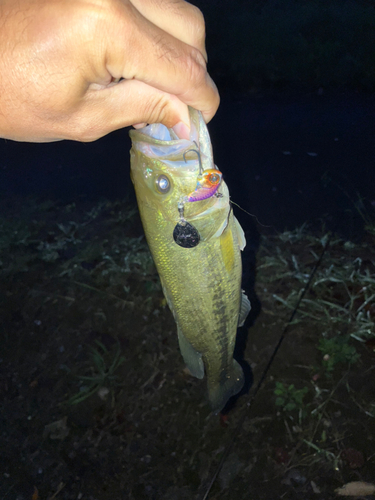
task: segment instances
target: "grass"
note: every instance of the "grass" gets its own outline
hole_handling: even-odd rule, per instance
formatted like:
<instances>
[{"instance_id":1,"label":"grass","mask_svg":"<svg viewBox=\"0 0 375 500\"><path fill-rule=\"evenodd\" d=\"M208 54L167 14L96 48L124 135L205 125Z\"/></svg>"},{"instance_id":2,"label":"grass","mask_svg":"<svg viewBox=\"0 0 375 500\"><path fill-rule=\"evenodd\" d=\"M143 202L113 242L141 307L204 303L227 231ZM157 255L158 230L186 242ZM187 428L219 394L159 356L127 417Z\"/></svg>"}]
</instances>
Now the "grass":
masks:
<instances>
[{"instance_id":1,"label":"grass","mask_svg":"<svg viewBox=\"0 0 375 500\"><path fill-rule=\"evenodd\" d=\"M4 429L0 443L5 452L0 496L32 496L35 486L41 498L117 498L119 489L123 497L140 500L154 497L163 500L193 498L206 482L223 453L225 443L247 401L243 396L222 427L218 418L211 414L205 398L204 383L188 376L178 350L175 325L163 298L158 279L134 208L118 202L86 206L28 203L0 217L0 306L2 339L0 401ZM373 388L375 323L374 300L375 260L373 235L370 231L362 242L345 241L334 235L313 283L272 366L270 376L254 402L252 417L246 420L234 448L212 492L212 498L267 498L280 497L308 500L315 498L312 486L327 498L356 473L370 483L375 473L373 428L375 409ZM257 259L256 291L263 307L249 333L245 357L251 364L257 382L329 235L325 229L313 230L306 224L292 231L263 236ZM63 432L47 433L56 424L63 425ZM360 459L347 461L353 454Z\"/></svg>"},{"instance_id":2,"label":"grass","mask_svg":"<svg viewBox=\"0 0 375 500\"><path fill-rule=\"evenodd\" d=\"M304 341L313 344L314 358L306 358L304 365L295 363L294 375L283 369L273 390L275 407L280 409L279 418L283 420L289 436L289 440L295 447L292 453L284 453L288 467L310 467L323 461L334 471L342 471L344 465L342 451L345 437L334 423L347 405L342 400L351 401L360 411L365 418L374 419L374 401L372 396L363 397L362 391L353 389L355 373L364 371L371 377L375 364L370 355L370 365L365 369L365 359L373 348L375 336L375 262L373 230L374 220L366 213L364 219L368 231L364 242L355 244L334 235L322 262L316 273L310 291L302 301L292 327L296 331L289 334L289 348L294 349L293 336L302 329ZM258 281L265 284L264 292L272 293L272 301L266 305L266 314L276 318L282 316L286 318L295 305L329 236L324 229L319 233L310 231L307 224L272 237L264 237L258 268ZM301 381L295 374L296 366L310 375ZM355 423L346 412L348 425L354 427ZM308 331L314 332L311 336Z\"/></svg>"},{"instance_id":3,"label":"grass","mask_svg":"<svg viewBox=\"0 0 375 500\"><path fill-rule=\"evenodd\" d=\"M360 356L355 347L349 344L349 337L345 336L339 336L328 339L326 338L321 338L317 347L322 352L323 356L322 366L326 373L330 374L333 372L337 365L343 364L350 365L355 363L359 360Z\"/></svg>"},{"instance_id":4,"label":"grass","mask_svg":"<svg viewBox=\"0 0 375 500\"><path fill-rule=\"evenodd\" d=\"M114 393L115 389L123 384L116 373L121 365L125 362L125 357L121 355L121 349L118 343L114 352L110 352L100 340L95 340L96 347L90 347L90 351L89 370L92 375L79 375L77 376L81 383L79 392L71 397L67 402L68 405L74 405L82 402L97 393L102 399L106 399L107 395L111 393L112 407L114 404Z\"/></svg>"},{"instance_id":5,"label":"grass","mask_svg":"<svg viewBox=\"0 0 375 500\"><path fill-rule=\"evenodd\" d=\"M294 320L300 322L306 319L320 324L325 336L337 335L344 332L359 341L364 342L375 335L375 311L374 307L375 293L375 283L374 264L373 260L368 260L368 255L371 251L370 244L364 244L359 254L355 253L358 249L350 243L334 237L332 241L323 266L318 269L312 288L313 298L306 297L302 300L299 313L299 319ZM261 273L267 271L266 280L273 281L291 279L297 286L284 297L274 293L273 299L292 311L294 307L302 286L306 284L313 266L319 257L319 253L327 240L329 234L325 233L318 237L308 233L306 225L293 231L288 231L278 236L282 243L305 245L307 250L307 255L288 254L276 244L276 255L266 255L263 263L257 268Z\"/></svg>"}]
</instances>

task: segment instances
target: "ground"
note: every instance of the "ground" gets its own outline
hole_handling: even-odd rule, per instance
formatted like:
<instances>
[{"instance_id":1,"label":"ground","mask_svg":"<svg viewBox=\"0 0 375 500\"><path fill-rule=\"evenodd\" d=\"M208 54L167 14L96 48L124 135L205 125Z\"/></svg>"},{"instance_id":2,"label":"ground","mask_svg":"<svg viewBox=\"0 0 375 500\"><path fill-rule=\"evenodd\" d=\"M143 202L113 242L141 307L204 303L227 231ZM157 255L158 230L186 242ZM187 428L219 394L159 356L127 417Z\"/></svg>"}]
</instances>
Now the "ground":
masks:
<instances>
[{"instance_id":1,"label":"ground","mask_svg":"<svg viewBox=\"0 0 375 500\"><path fill-rule=\"evenodd\" d=\"M373 381L375 366L375 262L374 235L369 221L362 241L350 242L333 235L313 281L254 400L249 404L253 389L225 416L211 414L205 395L205 382L190 377L179 354L175 324L163 297L159 281L143 235L136 207L119 202L65 204L14 199L2 202L0 225L0 308L2 345L0 355L0 464L1 472L0 497L5 500L208 499L309 499L326 500L337 497L335 490L352 481L375 483L375 387ZM322 227L304 227L282 233L259 227L261 234L254 291L261 305L249 330L245 358L253 369L256 388L302 291L327 242L328 234ZM217 471L217 477L208 493L208 486Z\"/></svg>"}]
</instances>

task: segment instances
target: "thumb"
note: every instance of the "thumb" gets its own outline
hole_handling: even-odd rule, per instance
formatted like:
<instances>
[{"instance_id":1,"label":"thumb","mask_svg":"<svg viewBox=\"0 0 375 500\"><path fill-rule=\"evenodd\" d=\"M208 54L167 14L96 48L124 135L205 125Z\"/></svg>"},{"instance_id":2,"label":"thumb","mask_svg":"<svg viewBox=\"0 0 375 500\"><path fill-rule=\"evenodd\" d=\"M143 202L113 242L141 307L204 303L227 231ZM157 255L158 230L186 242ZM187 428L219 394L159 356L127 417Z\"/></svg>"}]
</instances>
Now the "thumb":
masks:
<instances>
[{"instance_id":1,"label":"thumb","mask_svg":"<svg viewBox=\"0 0 375 500\"><path fill-rule=\"evenodd\" d=\"M143 82L135 80L121 80L118 84L98 89L92 89L87 92L82 103L73 120L75 124L79 123L79 129L73 130L72 137L66 138L88 142L93 141L115 130L135 124L144 123L161 123L169 128L173 128L179 137L189 139L190 123L188 106L174 95L155 88Z\"/></svg>"}]
</instances>

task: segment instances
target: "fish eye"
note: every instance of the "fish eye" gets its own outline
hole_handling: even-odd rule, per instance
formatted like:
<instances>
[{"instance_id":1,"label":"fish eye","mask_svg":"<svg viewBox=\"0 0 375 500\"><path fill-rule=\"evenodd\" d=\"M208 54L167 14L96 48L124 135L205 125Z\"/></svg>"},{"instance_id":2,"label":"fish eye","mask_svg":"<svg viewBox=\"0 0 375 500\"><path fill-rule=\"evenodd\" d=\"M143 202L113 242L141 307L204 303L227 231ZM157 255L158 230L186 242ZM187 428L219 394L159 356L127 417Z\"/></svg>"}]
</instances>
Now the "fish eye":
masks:
<instances>
[{"instance_id":1,"label":"fish eye","mask_svg":"<svg viewBox=\"0 0 375 500\"><path fill-rule=\"evenodd\" d=\"M166 175L162 174L158 176L156 180L156 185L157 189L161 194L165 194L168 193L171 187L171 184L169 179Z\"/></svg>"}]
</instances>

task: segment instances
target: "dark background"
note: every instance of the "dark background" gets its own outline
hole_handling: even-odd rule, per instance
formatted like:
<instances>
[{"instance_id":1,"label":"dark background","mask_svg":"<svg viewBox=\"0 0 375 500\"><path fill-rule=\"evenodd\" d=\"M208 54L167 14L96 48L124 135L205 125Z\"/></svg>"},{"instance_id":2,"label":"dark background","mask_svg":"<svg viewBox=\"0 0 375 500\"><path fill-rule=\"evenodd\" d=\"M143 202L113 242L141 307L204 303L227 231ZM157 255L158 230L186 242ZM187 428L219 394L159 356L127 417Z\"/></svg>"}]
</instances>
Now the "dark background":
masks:
<instances>
[{"instance_id":1,"label":"dark background","mask_svg":"<svg viewBox=\"0 0 375 500\"><path fill-rule=\"evenodd\" d=\"M232 1L210 2L196 2L206 17L209 70L219 87L222 101L219 111L209 126L217 165L223 172L234 200L257 217L260 223L281 230L321 218L334 225L338 222L342 231L348 230L349 237L362 223L357 211L359 195L367 200L367 210L372 210L374 199L374 127L375 105L373 94L375 82L375 15L374 2L266 1L260 0L252 2ZM27 144L1 140L0 145L0 193L2 197L35 196L39 199L58 199L64 201L135 198L129 176L129 156L130 142L126 128L93 143L83 144L66 141L46 144Z\"/></svg>"}]
</instances>

